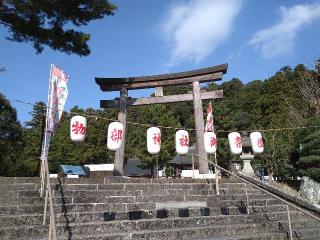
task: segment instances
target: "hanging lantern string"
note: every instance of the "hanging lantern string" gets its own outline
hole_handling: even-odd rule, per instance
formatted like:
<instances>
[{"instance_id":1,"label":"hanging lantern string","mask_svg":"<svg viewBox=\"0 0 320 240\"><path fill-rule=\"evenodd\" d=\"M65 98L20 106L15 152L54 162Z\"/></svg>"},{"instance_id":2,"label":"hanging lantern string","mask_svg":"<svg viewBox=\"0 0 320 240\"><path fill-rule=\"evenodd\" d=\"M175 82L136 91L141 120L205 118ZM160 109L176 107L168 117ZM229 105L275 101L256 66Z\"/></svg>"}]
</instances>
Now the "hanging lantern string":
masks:
<instances>
[{"instance_id":1,"label":"hanging lantern string","mask_svg":"<svg viewBox=\"0 0 320 240\"><path fill-rule=\"evenodd\" d=\"M250 132L264 132L281 131L298 130L303 129L316 128L320 128L320 126L298 126L294 127L274 128L266 129L262 129L242 130L237 131L240 132L245 131ZM185 128L181 127L165 126L150 124L135 122L127 121L126 123L128 124L147 127L156 127L164 129L184 130L189 131L203 131L203 129ZM69 115L78 115L83 116L89 118L100 119L112 122L116 122L119 120L99 116L90 114L86 114L77 112L58 110L61 112L65 112ZM32 103L16 99L8 99L8 100L28 105L35 107L36 105ZM219 130L219 129L214 132L219 133L230 133L236 131L234 130ZM44 107L46 110L50 109L50 107L46 106L48 107Z\"/></svg>"}]
</instances>

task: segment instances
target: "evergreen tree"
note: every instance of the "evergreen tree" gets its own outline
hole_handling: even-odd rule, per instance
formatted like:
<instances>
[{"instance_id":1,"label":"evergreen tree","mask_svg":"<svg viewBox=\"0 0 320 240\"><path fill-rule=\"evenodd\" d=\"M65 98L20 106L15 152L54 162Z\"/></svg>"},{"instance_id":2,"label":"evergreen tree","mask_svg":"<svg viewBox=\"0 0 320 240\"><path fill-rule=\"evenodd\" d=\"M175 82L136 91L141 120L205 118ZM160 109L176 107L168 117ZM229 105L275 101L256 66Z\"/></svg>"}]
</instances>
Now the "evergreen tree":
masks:
<instances>
[{"instance_id":1,"label":"evergreen tree","mask_svg":"<svg viewBox=\"0 0 320 240\"><path fill-rule=\"evenodd\" d=\"M319 182L320 182L320 147L319 149L320 143L320 128L316 128L310 127L312 128L307 128L300 131L299 136L300 142L299 146L300 154L299 159L297 163L298 171L300 176L306 176L310 177ZM319 115L309 119L307 126L320 126L320 117Z\"/></svg>"},{"instance_id":2,"label":"evergreen tree","mask_svg":"<svg viewBox=\"0 0 320 240\"><path fill-rule=\"evenodd\" d=\"M0 176L13 176L20 175L19 169L21 169L21 163L19 160L19 154L21 151L23 146L22 137L22 128L20 124L17 120L17 114L15 109L11 106L10 101L6 99L4 95L0 93L0 154Z\"/></svg>"},{"instance_id":3,"label":"evergreen tree","mask_svg":"<svg viewBox=\"0 0 320 240\"><path fill-rule=\"evenodd\" d=\"M40 162L41 150L43 138L43 129L45 128L46 110L46 106L44 102L36 102L31 113L32 119L24 124L27 126L23 130L24 147L21 155L23 164L24 172L24 176L35 176L39 174L40 166Z\"/></svg>"},{"instance_id":4,"label":"evergreen tree","mask_svg":"<svg viewBox=\"0 0 320 240\"><path fill-rule=\"evenodd\" d=\"M161 150L158 156L153 155L149 154L147 150L146 133L148 126L144 127L132 125L128 125L127 130L126 153L127 158L138 158L143 161L142 168L147 168L153 170L153 166L155 166L158 159L158 166L165 166L168 161L172 159L175 155L175 130L173 129L160 128L161 130ZM130 110L128 121L149 124L153 126L164 126L179 127L180 125L179 123L172 113L171 113L166 105L159 104L159 105L146 106L134 108L132 113ZM138 112L140 114L135 114Z\"/></svg>"},{"instance_id":5,"label":"evergreen tree","mask_svg":"<svg viewBox=\"0 0 320 240\"><path fill-rule=\"evenodd\" d=\"M107 0L97 0L83 1L85 0L71 1L45 0L40 1L33 0L29 1L0 1L0 24L6 28L11 35L7 39L18 42L32 42L38 54L42 52L45 44L54 50L58 50L69 54L74 53L83 56L89 55L90 51L87 43L91 35L72 29L66 29L73 25L77 27L83 26L94 20L103 18L104 16L113 15L116 7Z\"/></svg>"},{"instance_id":6,"label":"evergreen tree","mask_svg":"<svg viewBox=\"0 0 320 240\"><path fill-rule=\"evenodd\" d=\"M77 107L71 108L72 116L68 116L65 112L62 116L58 127L52 139L49 152L49 156L48 158L50 171L57 172L61 164L79 165L90 164L113 163L114 159L114 152L107 150L107 126L109 122L103 118L115 119L115 112L113 111L106 112L97 110L91 108L84 110ZM79 143L72 142L70 138L70 119L75 113L84 114L90 116L96 116L99 118L90 117L86 117L87 121L87 126L86 137L84 141Z\"/></svg>"}]
</instances>

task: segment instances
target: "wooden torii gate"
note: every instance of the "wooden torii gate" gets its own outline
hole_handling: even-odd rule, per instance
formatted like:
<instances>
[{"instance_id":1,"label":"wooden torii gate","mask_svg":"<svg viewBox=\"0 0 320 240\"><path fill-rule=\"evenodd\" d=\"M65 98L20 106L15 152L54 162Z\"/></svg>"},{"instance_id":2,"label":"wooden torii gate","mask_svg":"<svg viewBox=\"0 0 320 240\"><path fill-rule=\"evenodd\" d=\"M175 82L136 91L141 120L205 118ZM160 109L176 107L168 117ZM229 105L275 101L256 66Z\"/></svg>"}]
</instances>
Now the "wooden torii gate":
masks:
<instances>
[{"instance_id":1,"label":"wooden torii gate","mask_svg":"<svg viewBox=\"0 0 320 240\"><path fill-rule=\"evenodd\" d=\"M183 72L158 75L134 77L114 78L104 78L96 77L94 81L99 85L101 90L105 92L110 91L120 91L120 100L100 100L100 108L121 108L117 119L124 125L123 142L119 150L115 154L115 162L114 175L119 176L123 175L124 152L126 132L126 124L127 106L134 106L154 104L180 102L193 100L195 121L197 150L202 159L207 159L207 155L204 149L204 140L203 136L204 132L204 122L203 115L202 100L222 98L224 94L222 90L206 92L200 92L200 83L204 82L208 82L221 80L223 75L227 72L228 64L226 64L195 70ZM192 93L186 94L163 96L163 86L176 85L180 84L192 84ZM128 98L128 90L135 89L143 89L145 88L155 88L155 97L137 98ZM206 161L198 159L199 171L201 173L208 173L208 164Z\"/></svg>"}]
</instances>

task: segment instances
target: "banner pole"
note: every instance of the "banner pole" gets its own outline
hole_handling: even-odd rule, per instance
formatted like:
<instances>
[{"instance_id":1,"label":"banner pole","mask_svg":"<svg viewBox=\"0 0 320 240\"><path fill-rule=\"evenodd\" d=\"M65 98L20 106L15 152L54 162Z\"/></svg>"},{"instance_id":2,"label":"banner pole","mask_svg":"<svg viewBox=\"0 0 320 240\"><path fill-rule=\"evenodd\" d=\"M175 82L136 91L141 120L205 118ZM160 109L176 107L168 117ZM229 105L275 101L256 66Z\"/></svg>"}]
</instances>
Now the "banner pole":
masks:
<instances>
[{"instance_id":1,"label":"banner pole","mask_svg":"<svg viewBox=\"0 0 320 240\"><path fill-rule=\"evenodd\" d=\"M219 185L218 174L218 170L216 166L215 166L215 177L216 181L215 179L216 183L216 194L219 195ZM214 153L214 157L215 163L217 166L217 160L216 153Z\"/></svg>"},{"instance_id":2,"label":"banner pole","mask_svg":"<svg viewBox=\"0 0 320 240\"><path fill-rule=\"evenodd\" d=\"M52 70L53 66L54 65L50 64L49 84L48 92L48 96L46 110L45 131L44 129L44 140L42 143L41 161L40 178L41 178L40 191L40 197L43 197L44 192L45 180L45 168L44 159L48 153L47 149L48 151L47 145L48 145L47 141L48 127L48 123L49 107L51 106L48 106L50 101L50 93L52 89L51 86Z\"/></svg>"}]
</instances>

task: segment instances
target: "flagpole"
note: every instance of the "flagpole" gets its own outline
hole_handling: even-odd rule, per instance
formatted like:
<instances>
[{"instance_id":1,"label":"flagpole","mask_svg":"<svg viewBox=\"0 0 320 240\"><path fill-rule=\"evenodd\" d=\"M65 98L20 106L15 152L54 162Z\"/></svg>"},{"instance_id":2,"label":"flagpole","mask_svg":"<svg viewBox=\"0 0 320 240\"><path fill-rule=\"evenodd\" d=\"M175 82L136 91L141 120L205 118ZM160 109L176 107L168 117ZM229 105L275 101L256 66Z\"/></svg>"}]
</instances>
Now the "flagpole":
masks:
<instances>
[{"instance_id":1,"label":"flagpole","mask_svg":"<svg viewBox=\"0 0 320 240\"><path fill-rule=\"evenodd\" d=\"M47 133L48 125L48 121L49 107L51 107L47 105L49 105L50 97L51 85L52 69L53 65L51 63L50 66L49 82L48 95L46 112L46 121L44 134L45 134L43 143L42 144L41 163L40 175L41 179L40 194L41 197L43 197L45 181L45 167L44 163L45 157L47 153L46 152L47 141L47 137L48 131Z\"/></svg>"},{"instance_id":2,"label":"flagpole","mask_svg":"<svg viewBox=\"0 0 320 240\"><path fill-rule=\"evenodd\" d=\"M216 194L219 195L219 185L218 174L218 170L216 166L217 164L217 160L216 153L214 153L215 168L215 175L216 189Z\"/></svg>"},{"instance_id":3,"label":"flagpole","mask_svg":"<svg viewBox=\"0 0 320 240\"><path fill-rule=\"evenodd\" d=\"M42 163L41 166L42 166L40 174L41 176L41 185L40 194L42 197L46 181L46 199L48 193L49 201L50 214L49 229L49 239L57 240L57 237L55 221L55 216L53 206L53 194L51 190L50 177L49 169L48 164L48 155L50 143L52 137L61 117L60 113L63 109L68 94L67 91L67 85L66 85L68 78L61 70L56 68L52 63L50 66L50 74L49 83L48 98L46 116L46 123L45 134L42 149L41 159ZM63 91L64 88L64 94L58 94L58 90ZM46 205L44 211L46 214Z\"/></svg>"},{"instance_id":4,"label":"flagpole","mask_svg":"<svg viewBox=\"0 0 320 240\"><path fill-rule=\"evenodd\" d=\"M214 127L213 120L212 109L211 100L208 105L207 112L207 116L205 130L207 132L213 132L214 134ZM218 174L218 170L216 166L217 164L217 155L215 150L214 155L214 160L215 164L216 164L214 168L215 174L215 180L216 194L219 195L219 187ZM209 159L211 159L212 154L209 154Z\"/></svg>"}]
</instances>

